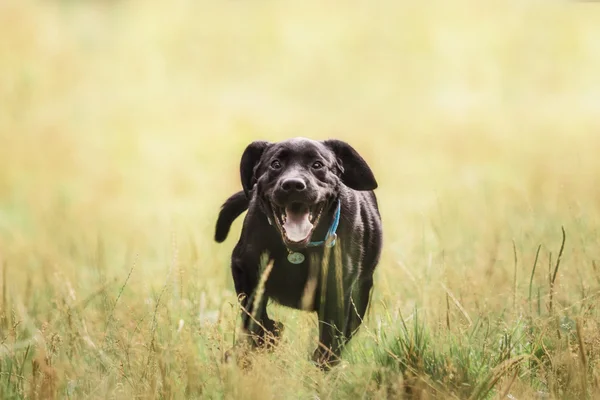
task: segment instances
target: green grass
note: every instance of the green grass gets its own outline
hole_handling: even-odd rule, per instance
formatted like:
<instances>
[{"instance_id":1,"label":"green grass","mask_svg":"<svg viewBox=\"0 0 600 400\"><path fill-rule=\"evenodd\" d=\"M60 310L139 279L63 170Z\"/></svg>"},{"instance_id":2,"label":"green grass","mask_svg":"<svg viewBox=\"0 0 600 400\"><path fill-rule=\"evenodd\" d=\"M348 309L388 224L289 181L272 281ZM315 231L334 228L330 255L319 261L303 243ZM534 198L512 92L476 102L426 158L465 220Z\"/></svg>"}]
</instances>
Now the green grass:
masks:
<instances>
[{"instance_id":1,"label":"green grass","mask_svg":"<svg viewBox=\"0 0 600 400\"><path fill-rule=\"evenodd\" d=\"M181 0L171 2L7 0L0 7L0 398L432 398L594 398L600 395L600 318L597 307L600 284L600 133L600 55L597 7L587 2L386 2L357 4L306 2L210 3ZM227 262L242 222L236 220L229 239L220 246L211 239L220 203L240 188L238 165L243 148L254 139L278 140L299 135L320 139L334 137L349 141L368 160L380 185L377 191L384 223L385 245L368 318L343 355L343 363L325 375L308 361L317 341L316 316L270 304L268 313L286 326L276 349L247 353L246 363L222 363L223 356L238 339L239 311Z\"/></svg>"}]
</instances>

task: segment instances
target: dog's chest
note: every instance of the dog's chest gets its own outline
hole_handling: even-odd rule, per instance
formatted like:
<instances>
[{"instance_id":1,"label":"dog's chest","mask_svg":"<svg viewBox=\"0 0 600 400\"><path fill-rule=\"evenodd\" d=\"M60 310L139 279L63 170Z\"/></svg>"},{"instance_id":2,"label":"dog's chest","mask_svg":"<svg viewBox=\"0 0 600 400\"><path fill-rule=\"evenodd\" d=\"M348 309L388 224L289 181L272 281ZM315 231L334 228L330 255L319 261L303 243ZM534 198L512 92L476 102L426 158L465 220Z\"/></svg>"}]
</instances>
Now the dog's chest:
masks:
<instances>
[{"instance_id":1,"label":"dog's chest","mask_svg":"<svg viewBox=\"0 0 600 400\"><path fill-rule=\"evenodd\" d=\"M295 264L288 261L287 255L282 255L276 258L272 269L266 283L266 294L281 304L292 308L313 310L312 305L314 297L314 291L313 287L316 287L319 276L318 272L313 269L311 274L310 260L311 260L310 254L304 254L305 258L303 262Z\"/></svg>"}]
</instances>

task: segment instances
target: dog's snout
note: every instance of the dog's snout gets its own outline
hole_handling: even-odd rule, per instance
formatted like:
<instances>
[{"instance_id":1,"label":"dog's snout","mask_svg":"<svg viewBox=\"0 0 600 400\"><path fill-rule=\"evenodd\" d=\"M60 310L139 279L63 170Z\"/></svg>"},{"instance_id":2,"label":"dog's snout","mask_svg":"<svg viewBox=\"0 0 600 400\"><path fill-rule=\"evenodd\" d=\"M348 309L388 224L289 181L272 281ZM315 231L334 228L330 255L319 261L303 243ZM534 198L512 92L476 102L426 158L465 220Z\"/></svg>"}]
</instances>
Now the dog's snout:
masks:
<instances>
[{"instance_id":1,"label":"dog's snout","mask_svg":"<svg viewBox=\"0 0 600 400\"><path fill-rule=\"evenodd\" d=\"M304 191L306 188L306 184L303 179L297 178L289 178L287 179L286 179L282 182L281 187L285 192L300 191Z\"/></svg>"}]
</instances>

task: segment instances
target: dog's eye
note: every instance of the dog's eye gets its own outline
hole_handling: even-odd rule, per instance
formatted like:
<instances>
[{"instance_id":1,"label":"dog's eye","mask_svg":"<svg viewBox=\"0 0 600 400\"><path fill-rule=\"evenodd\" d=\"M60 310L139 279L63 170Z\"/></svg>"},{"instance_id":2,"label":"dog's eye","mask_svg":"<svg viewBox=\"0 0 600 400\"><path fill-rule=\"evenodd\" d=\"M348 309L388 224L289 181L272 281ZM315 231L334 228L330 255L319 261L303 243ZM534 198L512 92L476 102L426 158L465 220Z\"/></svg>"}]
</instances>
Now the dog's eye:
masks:
<instances>
[{"instance_id":1,"label":"dog's eye","mask_svg":"<svg viewBox=\"0 0 600 400\"><path fill-rule=\"evenodd\" d=\"M278 170L279 169L282 167L281 163L277 160L273 160L271 164L271 168Z\"/></svg>"},{"instance_id":2,"label":"dog's eye","mask_svg":"<svg viewBox=\"0 0 600 400\"><path fill-rule=\"evenodd\" d=\"M324 166L322 162L318 161L317 161L313 163L312 166L313 169L320 169Z\"/></svg>"}]
</instances>

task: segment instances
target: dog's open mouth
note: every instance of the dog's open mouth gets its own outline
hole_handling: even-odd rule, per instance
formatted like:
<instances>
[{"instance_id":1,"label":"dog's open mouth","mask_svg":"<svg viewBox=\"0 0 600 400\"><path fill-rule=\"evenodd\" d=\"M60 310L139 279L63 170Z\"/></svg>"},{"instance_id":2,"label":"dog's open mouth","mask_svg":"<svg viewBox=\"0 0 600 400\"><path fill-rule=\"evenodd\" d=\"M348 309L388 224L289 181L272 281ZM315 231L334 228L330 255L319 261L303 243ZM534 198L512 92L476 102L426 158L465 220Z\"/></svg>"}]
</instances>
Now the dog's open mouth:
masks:
<instances>
[{"instance_id":1,"label":"dog's open mouth","mask_svg":"<svg viewBox=\"0 0 600 400\"><path fill-rule=\"evenodd\" d=\"M299 202L291 202L284 207L280 207L271 203L272 210L277 225L282 235L284 242L289 246L301 246L307 244L314 230L318 223L324 208L325 202L321 203L310 205Z\"/></svg>"}]
</instances>

